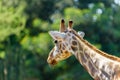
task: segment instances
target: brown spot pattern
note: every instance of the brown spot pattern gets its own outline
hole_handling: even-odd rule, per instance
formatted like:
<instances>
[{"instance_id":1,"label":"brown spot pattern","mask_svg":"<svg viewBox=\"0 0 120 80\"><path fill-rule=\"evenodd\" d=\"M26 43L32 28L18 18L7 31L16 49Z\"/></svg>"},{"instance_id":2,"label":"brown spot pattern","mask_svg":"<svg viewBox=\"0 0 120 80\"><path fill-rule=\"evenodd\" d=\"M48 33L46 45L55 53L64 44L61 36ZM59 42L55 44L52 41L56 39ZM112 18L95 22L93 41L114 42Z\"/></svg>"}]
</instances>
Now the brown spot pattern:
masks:
<instances>
[{"instance_id":1,"label":"brown spot pattern","mask_svg":"<svg viewBox=\"0 0 120 80\"><path fill-rule=\"evenodd\" d=\"M68 51L63 52L66 53L68 53Z\"/></svg>"},{"instance_id":2,"label":"brown spot pattern","mask_svg":"<svg viewBox=\"0 0 120 80\"><path fill-rule=\"evenodd\" d=\"M59 46L60 50L61 48L61 43Z\"/></svg>"},{"instance_id":3,"label":"brown spot pattern","mask_svg":"<svg viewBox=\"0 0 120 80\"><path fill-rule=\"evenodd\" d=\"M108 79L109 80L110 80L110 76L111 77L107 72L103 71L102 72Z\"/></svg>"},{"instance_id":4,"label":"brown spot pattern","mask_svg":"<svg viewBox=\"0 0 120 80\"><path fill-rule=\"evenodd\" d=\"M73 40L78 40L73 36L72 36Z\"/></svg>"},{"instance_id":5,"label":"brown spot pattern","mask_svg":"<svg viewBox=\"0 0 120 80\"><path fill-rule=\"evenodd\" d=\"M68 35L69 36L70 36L69 32Z\"/></svg>"},{"instance_id":6,"label":"brown spot pattern","mask_svg":"<svg viewBox=\"0 0 120 80\"><path fill-rule=\"evenodd\" d=\"M82 44L78 43L79 45L79 50L82 51L80 50L84 51L83 50Z\"/></svg>"},{"instance_id":7,"label":"brown spot pattern","mask_svg":"<svg viewBox=\"0 0 120 80\"><path fill-rule=\"evenodd\" d=\"M72 41L72 45L77 45L77 42L76 41Z\"/></svg>"},{"instance_id":8,"label":"brown spot pattern","mask_svg":"<svg viewBox=\"0 0 120 80\"><path fill-rule=\"evenodd\" d=\"M94 76L95 73L97 73L97 69L96 69L91 61L88 61L88 66L90 70L92 76Z\"/></svg>"},{"instance_id":9,"label":"brown spot pattern","mask_svg":"<svg viewBox=\"0 0 120 80\"><path fill-rule=\"evenodd\" d=\"M71 46L72 50L76 52L78 49L77 47L73 46Z\"/></svg>"},{"instance_id":10,"label":"brown spot pattern","mask_svg":"<svg viewBox=\"0 0 120 80\"><path fill-rule=\"evenodd\" d=\"M103 80L105 76L107 78L109 79L107 80L111 80L110 79L111 76L107 73L105 71L101 70L101 72L100 76Z\"/></svg>"},{"instance_id":11,"label":"brown spot pattern","mask_svg":"<svg viewBox=\"0 0 120 80\"><path fill-rule=\"evenodd\" d=\"M97 75L94 80L101 80Z\"/></svg>"},{"instance_id":12,"label":"brown spot pattern","mask_svg":"<svg viewBox=\"0 0 120 80\"><path fill-rule=\"evenodd\" d=\"M116 65L114 69L114 71L115 71L113 75L120 75L120 66L118 65Z\"/></svg>"},{"instance_id":13,"label":"brown spot pattern","mask_svg":"<svg viewBox=\"0 0 120 80\"><path fill-rule=\"evenodd\" d=\"M86 64L87 60L81 52L81 59L84 64L85 62Z\"/></svg>"},{"instance_id":14,"label":"brown spot pattern","mask_svg":"<svg viewBox=\"0 0 120 80\"><path fill-rule=\"evenodd\" d=\"M99 66L99 61L100 60L96 59L95 64L95 66Z\"/></svg>"},{"instance_id":15,"label":"brown spot pattern","mask_svg":"<svg viewBox=\"0 0 120 80\"><path fill-rule=\"evenodd\" d=\"M89 54L88 51L85 51L84 54L87 59L88 59L91 57L87 54Z\"/></svg>"}]
</instances>

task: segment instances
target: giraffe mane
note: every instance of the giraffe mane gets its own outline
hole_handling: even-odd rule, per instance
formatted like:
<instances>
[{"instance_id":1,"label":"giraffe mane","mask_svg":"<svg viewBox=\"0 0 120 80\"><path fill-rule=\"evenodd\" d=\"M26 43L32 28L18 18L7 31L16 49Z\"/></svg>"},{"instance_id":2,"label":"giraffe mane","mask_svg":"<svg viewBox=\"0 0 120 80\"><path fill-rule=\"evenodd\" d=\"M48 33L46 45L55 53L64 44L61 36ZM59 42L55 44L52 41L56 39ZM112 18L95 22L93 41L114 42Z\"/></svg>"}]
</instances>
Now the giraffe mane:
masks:
<instances>
[{"instance_id":1,"label":"giraffe mane","mask_svg":"<svg viewBox=\"0 0 120 80\"><path fill-rule=\"evenodd\" d=\"M87 41L80 37L75 30L72 29L73 34L76 36L77 36L78 40L79 39L90 48L95 51L99 54L113 60L120 62L120 58L116 57L117 56L110 55L98 49Z\"/></svg>"}]
</instances>

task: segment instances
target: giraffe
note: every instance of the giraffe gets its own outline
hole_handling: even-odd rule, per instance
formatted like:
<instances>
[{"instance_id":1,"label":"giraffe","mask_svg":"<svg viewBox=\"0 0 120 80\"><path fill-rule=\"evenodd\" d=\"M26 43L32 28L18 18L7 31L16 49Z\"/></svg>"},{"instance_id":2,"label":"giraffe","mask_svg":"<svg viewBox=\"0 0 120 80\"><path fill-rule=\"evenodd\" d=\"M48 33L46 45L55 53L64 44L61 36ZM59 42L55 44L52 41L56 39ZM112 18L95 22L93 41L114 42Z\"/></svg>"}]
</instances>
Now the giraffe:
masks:
<instances>
[{"instance_id":1,"label":"giraffe","mask_svg":"<svg viewBox=\"0 0 120 80\"><path fill-rule=\"evenodd\" d=\"M68 27L67 29L64 24L65 22L62 18L60 26L60 31L49 31L49 33L54 40L54 44L55 44L54 48L50 51L47 61L49 64L54 65L58 63L59 61L64 60L71 56L72 55L74 55L81 64L84 67L94 80L120 80L120 58L116 57L112 55L110 55L98 49L87 41L83 39L83 38L85 34L83 32L79 32L77 33L72 27L73 22L69 20Z\"/></svg>"}]
</instances>

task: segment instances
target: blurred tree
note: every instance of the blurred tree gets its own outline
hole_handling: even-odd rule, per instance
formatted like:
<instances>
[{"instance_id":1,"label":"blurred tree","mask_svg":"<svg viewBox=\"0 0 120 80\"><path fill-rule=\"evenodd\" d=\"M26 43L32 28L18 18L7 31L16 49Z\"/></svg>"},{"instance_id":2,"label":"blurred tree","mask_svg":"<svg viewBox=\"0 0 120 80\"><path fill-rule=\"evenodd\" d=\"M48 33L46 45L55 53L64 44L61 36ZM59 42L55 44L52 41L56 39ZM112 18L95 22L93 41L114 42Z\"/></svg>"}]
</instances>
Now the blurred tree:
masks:
<instances>
[{"instance_id":1,"label":"blurred tree","mask_svg":"<svg viewBox=\"0 0 120 80\"><path fill-rule=\"evenodd\" d=\"M5 39L11 35L19 35L22 30L24 29L25 23L26 19L25 21L26 18L22 16L24 16L24 14L22 14L24 7L24 3L23 6L19 6L17 7L11 6L5 3L3 2L5 1L1 2L0 3L0 7L1 5L0 10L0 17L1 15L0 20L0 26L1 24L0 31L0 38L1 36L0 41L4 41Z\"/></svg>"},{"instance_id":2,"label":"blurred tree","mask_svg":"<svg viewBox=\"0 0 120 80\"><path fill-rule=\"evenodd\" d=\"M0 38L1 36L0 41L0 63L1 61L0 66L1 64L0 71L0 79L3 80L17 80L22 79L23 73L21 70L23 63L23 55L21 51L21 48L19 44L19 41L22 35L21 36L21 31L24 29L26 21L26 17L23 12L25 7L25 4L23 2L18 5L16 0L11 2L12 1L7 1L6 3L6 0L0 0ZM22 6L19 5L22 4Z\"/></svg>"}]
</instances>

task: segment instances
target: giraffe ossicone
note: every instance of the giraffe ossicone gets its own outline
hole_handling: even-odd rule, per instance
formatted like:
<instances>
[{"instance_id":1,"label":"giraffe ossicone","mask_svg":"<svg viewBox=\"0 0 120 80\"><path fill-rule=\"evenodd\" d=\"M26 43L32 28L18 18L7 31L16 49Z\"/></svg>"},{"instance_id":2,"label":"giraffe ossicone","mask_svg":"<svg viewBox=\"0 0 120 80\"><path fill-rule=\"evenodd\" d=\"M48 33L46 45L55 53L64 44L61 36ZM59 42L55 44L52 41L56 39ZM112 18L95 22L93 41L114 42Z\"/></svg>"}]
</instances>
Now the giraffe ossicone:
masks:
<instances>
[{"instance_id":1,"label":"giraffe ossicone","mask_svg":"<svg viewBox=\"0 0 120 80\"><path fill-rule=\"evenodd\" d=\"M58 63L60 61L66 59L72 55L74 55L83 66L88 72L92 77L93 79L98 80L120 80L120 58L116 57L112 55L110 55L98 49L85 40L83 38L85 34L83 31L77 33L72 27L73 22L69 20L68 27L67 29L64 24L66 22L63 20L61 20L60 26L60 30L58 31L49 31L49 33L52 37L54 40L54 44L55 44L54 48L50 51L47 61L49 64L54 65Z\"/></svg>"}]
</instances>

